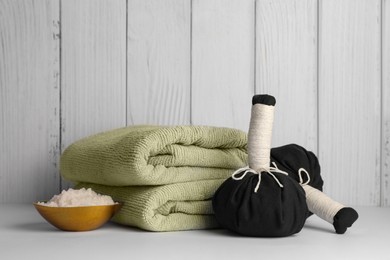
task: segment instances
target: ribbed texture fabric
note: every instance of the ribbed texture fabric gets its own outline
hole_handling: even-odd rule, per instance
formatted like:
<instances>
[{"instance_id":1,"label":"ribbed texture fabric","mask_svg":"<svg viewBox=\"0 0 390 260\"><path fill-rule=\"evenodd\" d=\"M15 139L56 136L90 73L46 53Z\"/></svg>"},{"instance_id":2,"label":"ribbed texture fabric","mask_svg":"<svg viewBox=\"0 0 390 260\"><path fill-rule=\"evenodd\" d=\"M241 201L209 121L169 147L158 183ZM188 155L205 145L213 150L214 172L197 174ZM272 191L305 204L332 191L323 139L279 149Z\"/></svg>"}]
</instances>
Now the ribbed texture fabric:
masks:
<instances>
[{"instance_id":1,"label":"ribbed texture fabric","mask_svg":"<svg viewBox=\"0 0 390 260\"><path fill-rule=\"evenodd\" d=\"M172 127L150 126L131 126L102 133L85 138L74 143L67 148L61 156L60 167L62 176L66 179L75 182L87 182L112 186L157 185L211 179L225 179L230 176L233 170L245 166L247 161L246 146L247 141L245 132L235 129L204 126L176 126Z\"/></svg>"},{"instance_id":2,"label":"ribbed texture fabric","mask_svg":"<svg viewBox=\"0 0 390 260\"><path fill-rule=\"evenodd\" d=\"M213 214L211 200L214 193L218 187L222 184L223 180L205 180L192 182L180 183L158 186L147 186L117 187L86 183L79 183L75 188L91 188L98 193L105 194L112 196L115 201L119 201L124 203L122 209L114 216L112 220L120 224L132 226L151 231L172 231L198 229L214 228L219 226Z\"/></svg>"}]
</instances>

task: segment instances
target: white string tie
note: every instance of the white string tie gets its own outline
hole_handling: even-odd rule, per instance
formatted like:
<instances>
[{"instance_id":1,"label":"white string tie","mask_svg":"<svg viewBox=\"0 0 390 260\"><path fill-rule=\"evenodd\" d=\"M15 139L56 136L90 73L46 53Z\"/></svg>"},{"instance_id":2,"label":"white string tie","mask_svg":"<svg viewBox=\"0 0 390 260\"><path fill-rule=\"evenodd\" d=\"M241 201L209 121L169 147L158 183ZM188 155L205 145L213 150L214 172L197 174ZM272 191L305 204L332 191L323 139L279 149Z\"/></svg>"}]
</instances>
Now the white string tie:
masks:
<instances>
[{"instance_id":1,"label":"white string tie","mask_svg":"<svg viewBox=\"0 0 390 260\"><path fill-rule=\"evenodd\" d=\"M275 163L273 161L272 163L275 167L269 166L271 167L265 168L261 168L256 171L257 170L252 169L248 166L239 169L235 171L232 175L232 179L237 180L241 180L245 177L247 173L251 173L259 175L258 176L258 181L254 190L256 194L261 184L261 177L262 173L267 173L273 177L273 178L279 186L281 188L283 188L283 185L273 173L280 173L286 175L288 175L288 173L277 168ZM238 177L236 176L239 175Z\"/></svg>"},{"instance_id":2,"label":"white string tie","mask_svg":"<svg viewBox=\"0 0 390 260\"><path fill-rule=\"evenodd\" d=\"M310 181L310 176L308 172L303 168L300 168L298 171L299 181L300 179L300 185L307 185ZM305 173L307 177L307 181L305 182L303 182L302 173L303 172Z\"/></svg>"}]
</instances>

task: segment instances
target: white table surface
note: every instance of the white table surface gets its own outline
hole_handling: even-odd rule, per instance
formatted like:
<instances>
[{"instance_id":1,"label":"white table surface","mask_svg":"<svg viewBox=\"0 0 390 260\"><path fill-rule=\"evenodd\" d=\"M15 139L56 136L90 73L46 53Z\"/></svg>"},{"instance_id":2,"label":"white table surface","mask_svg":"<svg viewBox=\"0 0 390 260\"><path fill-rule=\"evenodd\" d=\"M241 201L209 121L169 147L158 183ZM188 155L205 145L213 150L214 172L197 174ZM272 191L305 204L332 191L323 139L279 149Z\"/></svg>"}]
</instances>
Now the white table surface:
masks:
<instances>
[{"instance_id":1,"label":"white table surface","mask_svg":"<svg viewBox=\"0 0 390 260\"><path fill-rule=\"evenodd\" d=\"M281 238L254 238L237 236L225 230L206 230L171 232L155 233L109 223L97 230L86 232L68 232L60 231L48 224L36 211L33 205L21 204L0 204L0 260L37 259L135 259L230 259L282 259L286 260L301 259L390 259L390 208L366 207L355 207L359 214L359 218L352 228L342 235L334 233L333 226L315 216L310 217L301 232L293 236Z\"/></svg>"}]
</instances>

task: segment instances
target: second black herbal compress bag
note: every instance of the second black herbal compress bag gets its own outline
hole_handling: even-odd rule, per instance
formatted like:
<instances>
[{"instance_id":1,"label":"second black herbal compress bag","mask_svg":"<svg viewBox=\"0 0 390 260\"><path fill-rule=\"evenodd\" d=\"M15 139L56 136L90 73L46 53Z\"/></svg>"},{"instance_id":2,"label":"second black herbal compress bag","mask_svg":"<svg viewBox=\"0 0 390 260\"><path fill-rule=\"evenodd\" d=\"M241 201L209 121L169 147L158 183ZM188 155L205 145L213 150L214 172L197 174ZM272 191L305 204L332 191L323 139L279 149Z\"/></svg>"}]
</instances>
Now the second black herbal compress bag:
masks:
<instances>
[{"instance_id":1,"label":"second black herbal compress bag","mask_svg":"<svg viewBox=\"0 0 390 260\"><path fill-rule=\"evenodd\" d=\"M289 177L295 179L298 183L302 181L298 175L299 169L304 168L309 175L310 179L308 183L312 187L322 191L324 182L321 176L321 172L320 165L318 159L314 153L297 144L290 144L274 148L271 149L271 165L275 166L279 169L289 173Z\"/></svg>"}]
</instances>

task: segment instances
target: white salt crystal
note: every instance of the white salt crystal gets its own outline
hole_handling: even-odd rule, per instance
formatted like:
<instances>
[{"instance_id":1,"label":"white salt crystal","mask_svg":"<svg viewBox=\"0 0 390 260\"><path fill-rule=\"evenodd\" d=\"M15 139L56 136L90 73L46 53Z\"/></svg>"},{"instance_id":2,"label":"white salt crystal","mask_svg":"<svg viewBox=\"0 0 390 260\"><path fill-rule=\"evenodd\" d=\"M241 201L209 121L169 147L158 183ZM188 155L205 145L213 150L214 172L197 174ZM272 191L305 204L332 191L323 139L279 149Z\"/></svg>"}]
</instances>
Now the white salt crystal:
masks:
<instances>
[{"instance_id":1,"label":"white salt crystal","mask_svg":"<svg viewBox=\"0 0 390 260\"><path fill-rule=\"evenodd\" d=\"M82 188L78 190L70 188L67 190L63 190L60 195L55 195L47 202L38 202L38 204L46 206L55 207L69 207L86 206L109 205L115 204L111 197L107 195L102 195L95 192L90 188L86 189Z\"/></svg>"}]
</instances>

